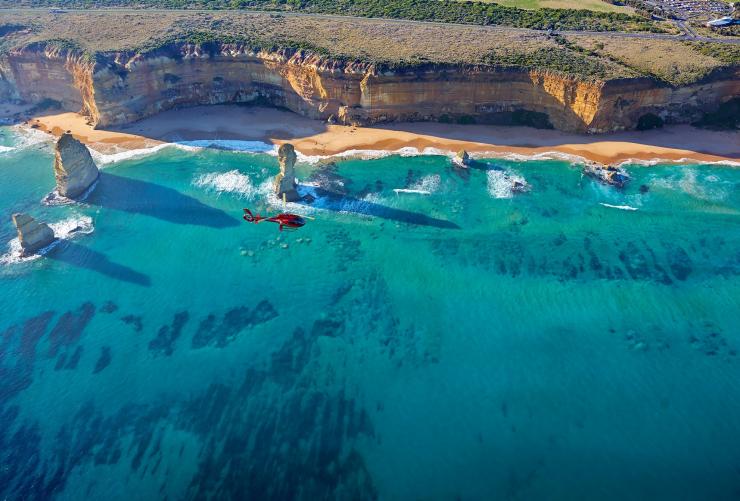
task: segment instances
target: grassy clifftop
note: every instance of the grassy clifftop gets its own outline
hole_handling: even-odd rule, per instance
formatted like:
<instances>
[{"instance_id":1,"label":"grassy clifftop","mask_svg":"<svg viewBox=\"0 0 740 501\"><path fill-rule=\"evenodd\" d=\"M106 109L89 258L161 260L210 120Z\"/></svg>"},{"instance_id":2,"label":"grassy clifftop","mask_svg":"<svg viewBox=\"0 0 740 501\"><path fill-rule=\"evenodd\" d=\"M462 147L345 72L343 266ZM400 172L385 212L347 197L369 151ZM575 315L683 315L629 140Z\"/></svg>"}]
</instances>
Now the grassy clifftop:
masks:
<instances>
[{"instance_id":1,"label":"grassy clifftop","mask_svg":"<svg viewBox=\"0 0 740 501\"><path fill-rule=\"evenodd\" d=\"M36 43L49 44L86 53L90 56L117 51L148 52L176 42L208 43L212 42L237 43L267 50L282 48L310 50L324 56L346 61L356 61L396 68L412 68L435 64L483 65L544 70L572 75L587 79L603 79L648 76L673 84L682 84L697 80L719 67L737 65L740 59L735 47L716 47L709 44L688 44L681 41L632 39L611 34L594 34L551 36L539 31L472 26L408 23L370 19L365 20L241 12L144 12L107 11L69 12L64 14L5 12L0 27L0 51Z\"/></svg>"},{"instance_id":2,"label":"grassy clifftop","mask_svg":"<svg viewBox=\"0 0 740 501\"><path fill-rule=\"evenodd\" d=\"M244 9L299 12L336 15L484 25L496 25L536 29L554 28L559 29L601 31L643 31L662 32L669 28L663 23L658 23L642 16L617 12L580 9L521 9L488 2L447 0L104 0L0 0L0 7L48 7L71 8L142 7L166 9Z\"/></svg>"}]
</instances>

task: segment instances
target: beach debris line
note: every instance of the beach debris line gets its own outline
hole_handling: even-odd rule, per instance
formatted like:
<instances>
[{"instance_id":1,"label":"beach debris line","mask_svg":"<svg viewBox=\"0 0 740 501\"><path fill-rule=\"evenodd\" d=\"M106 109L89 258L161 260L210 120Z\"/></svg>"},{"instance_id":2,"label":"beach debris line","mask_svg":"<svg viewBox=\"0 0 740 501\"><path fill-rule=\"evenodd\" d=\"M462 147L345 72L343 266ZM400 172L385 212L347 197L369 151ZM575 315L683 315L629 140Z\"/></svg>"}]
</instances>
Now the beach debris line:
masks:
<instances>
[{"instance_id":1,"label":"beach debris line","mask_svg":"<svg viewBox=\"0 0 740 501\"><path fill-rule=\"evenodd\" d=\"M21 256L24 257L33 254L42 249L48 246L56 240L54 232L46 223L37 221L32 217L26 214L20 213L12 214L12 219L17 231L18 237L21 247Z\"/></svg>"},{"instance_id":2,"label":"beach debris line","mask_svg":"<svg viewBox=\"0 0 740 501\"><path fill-rule=\"evenodd\" d=\"M295 230L305 225L307 219L313 219L313 218L290 213L281 213L275 216L262 216L259 214L253 214L250 209L244 208L243 220L256 224L265 221L272 222L279 225L279 230L283 232L283 229Z\"/></svg>"},{"instance_id":3,"label":"beach debris line","mask_svg":"<svg viewBox=\"0 0 740 501\"><path fill-rule=\"evenodd\" d=\"M584 165L583 174L598 180L605 184L611 185L621 189L630 181L630 177L626 170L621 167L611 165L607 166L594 162L589 162Z\"/></svg>"}]
</instances>

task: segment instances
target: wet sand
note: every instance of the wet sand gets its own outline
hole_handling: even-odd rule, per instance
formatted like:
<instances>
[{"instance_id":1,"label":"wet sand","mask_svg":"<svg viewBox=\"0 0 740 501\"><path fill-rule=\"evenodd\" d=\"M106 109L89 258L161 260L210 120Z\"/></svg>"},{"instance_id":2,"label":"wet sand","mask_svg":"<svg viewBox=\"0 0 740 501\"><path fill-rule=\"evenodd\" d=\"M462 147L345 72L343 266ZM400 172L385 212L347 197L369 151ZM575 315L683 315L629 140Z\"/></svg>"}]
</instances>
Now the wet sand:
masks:
<instances>
[{"instance_id":1,"label":"wet sand","mask_svg":"<svg viewBox=\"0 0 740 501\"><path fill-rule=\"evenodd\" d=\"M402 148L415 148L421 151L427 148L454 152L464 149L472 153L518 154L528 156L553 152L580 157L603 163L617 163L629 160L697 161L706 162L740 160L740 133L703 130L686 125L670 126L657 130L641 132L632 131L600 135L583 135L521 127L516 127L430 123L401 123L364 127L330 125L289 112L268 108L233 105L218 105L167 111L122 128L93 129L82 115L67 113L37 117L27 123L56 136L68 130L92 148L104 154L154 146L163 142L209 139L257 140L275 144L290 142L304 155L333 155L355 150L378 150L395 151Z\"/></svg>"}]
</instances>

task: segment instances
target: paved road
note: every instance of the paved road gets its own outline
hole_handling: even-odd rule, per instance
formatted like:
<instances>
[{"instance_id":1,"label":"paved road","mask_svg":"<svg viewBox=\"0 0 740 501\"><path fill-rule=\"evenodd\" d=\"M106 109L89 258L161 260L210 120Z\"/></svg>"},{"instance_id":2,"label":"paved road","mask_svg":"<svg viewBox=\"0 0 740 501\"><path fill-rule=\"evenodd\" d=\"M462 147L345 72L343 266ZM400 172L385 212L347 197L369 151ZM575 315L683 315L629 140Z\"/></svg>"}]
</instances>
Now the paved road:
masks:
<instances>
[{"instance_id":1,"label":"paved road","mask_svg":"<svg viewBox=\"0 0 740 501\"><path fill-rule=\"evenodd\" d=\"M332 20L355 20L360 21L375 20L387 23L432 25L443 26L462 26L469 27L473 26L494 31L506 31L531 32L535 30L496 25L482 25L411 20L390 18L376 18L293 12L254 10L240 9L233 11L245 14L270 14L288 17L303 17L320 18ZM659 34L653 33L630 33L607 31L598 32L569 30L557 31L557 34L572 35L581 35L588 34L606 36L645 39L713 42L729 44L740 44L740 37L734 38L712 38L686 34L682 35ZM92 11L101 12L134 13L142 14L147 13L195 13L210 14L230 11L223 9L219 10L207 9L159 9L147 8L143 9L125 8L108 8L104 9L63 9L64 12L77 12L88 13ZM8 9L0 8L0 12L36 13L41 12L49 12L49 8L12 8ZM693 33L691 29L686 28L685 33Z\"/></svg>"}]
</instances>

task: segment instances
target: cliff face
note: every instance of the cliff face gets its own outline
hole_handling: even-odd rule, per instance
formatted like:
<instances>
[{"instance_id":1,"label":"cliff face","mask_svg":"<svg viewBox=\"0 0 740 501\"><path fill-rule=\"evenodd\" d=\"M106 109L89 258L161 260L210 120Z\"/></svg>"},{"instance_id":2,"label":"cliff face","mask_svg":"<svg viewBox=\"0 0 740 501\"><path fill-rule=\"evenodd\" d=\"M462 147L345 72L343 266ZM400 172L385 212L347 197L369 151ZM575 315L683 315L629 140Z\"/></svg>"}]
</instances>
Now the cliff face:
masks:
<instances>
[{"instance_id":1,"label":"cliff face","mask_svg":"<svg viewBox=\"0 0 740 501\"><path fill-rule=\"evenodd\" d=\"M255 52L238 45L196 45L181 44L147 54L111 53L92 63L70 53L33 47L0 57L0 94L35 103L47 98L61 102L64 109L84 112L96 126L123 125L168 109L192 105L259 101L281 106L311 118L326 119L333 115L340 123L361 124L415 120L450 120L547 125L566 131L597 132L634 128L642 114L655 113L669 123L688 122L699 118L702 112L713 111L723 102L740 95L740 69L725 70L692 85L675 88L647 78L600 81L594 82L543 72L479 66L437 65L409 69L385 70L370 64L340 62L301 52Z\"/></svg>"}]
</instances>

